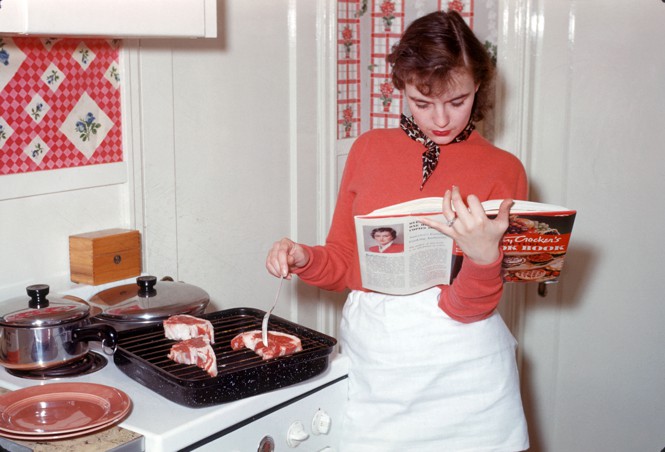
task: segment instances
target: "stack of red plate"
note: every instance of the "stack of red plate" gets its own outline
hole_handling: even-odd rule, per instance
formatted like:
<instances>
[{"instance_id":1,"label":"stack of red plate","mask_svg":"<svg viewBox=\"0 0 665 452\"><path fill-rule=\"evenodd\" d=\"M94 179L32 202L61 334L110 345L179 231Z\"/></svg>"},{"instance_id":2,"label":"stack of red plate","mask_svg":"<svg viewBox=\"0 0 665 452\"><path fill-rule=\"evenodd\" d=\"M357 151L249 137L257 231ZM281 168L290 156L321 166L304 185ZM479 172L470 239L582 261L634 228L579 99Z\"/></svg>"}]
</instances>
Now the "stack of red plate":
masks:
<instances>
[{"instance_id":1,"label":"stack of red plate","mask_svg":"<svg viewBox=\"0 0 665 452\"><path fill-rule=\"evenodd\" d=\"M131 401L127 394L115 388L103 385L87 383L51 383L17 390L0 395L0 435L8 438L31 441L38 441L60 439L86 435L109 427L125 418L131 410Z\"/></svg>"}]
</instances>

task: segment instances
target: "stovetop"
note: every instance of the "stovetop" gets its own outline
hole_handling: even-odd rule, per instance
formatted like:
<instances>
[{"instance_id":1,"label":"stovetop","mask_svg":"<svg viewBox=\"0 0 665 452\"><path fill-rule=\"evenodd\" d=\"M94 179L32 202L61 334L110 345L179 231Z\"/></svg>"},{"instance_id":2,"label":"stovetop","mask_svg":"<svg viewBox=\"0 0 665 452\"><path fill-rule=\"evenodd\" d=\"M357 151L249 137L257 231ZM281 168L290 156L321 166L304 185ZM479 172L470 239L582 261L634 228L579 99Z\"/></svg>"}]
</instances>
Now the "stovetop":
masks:
<instances>
[{"instance_id":1,"label":"stovetop","mask_svg":"<svg viewBox=\"0 0 665 452\"><path fill-rule=\"evenodd\" d=\"M304 382L263 394L227 403L205 408L189 408L170 401L133 380L119 370L111 358L105 367L87 375L50 380L37 380L15 377L0 366L0 387L11 390L57 382L83 382L101 384L118 388L128 394L132 401L132 412L119 426L145 436L145 449L157 452L171 450L178 450L227 428L231 427L262 412L346 375L348 364L346 358L340 355L334 355L330 360L329 368L320 375Z\"/></svg>"},{"instance_id":2,"label":"stovetop","mask_svg":"<svg viewBox=\"0 0 665 452\"><path fill-rule=\"evenodd\" d=\"M86 375L46 380L40 380L21 378L9 374L5 368L0 365L0 387L11 390L57 382L80 382L101 384L117 388L125 392L132 399L132 412L119 426L142 435L145 440L145 450L152 452L164 452L182 449L197 441L201 440L253 417L260 413L298 397L303 394L346 376L348 372L347 358L334 352L329 358L329 366L323 373L309 380L266 393L223 404L201 408L189 408L172 402L130 378L117 368L112 358L108 357L107 364L102 368ZM98 291L120 284L126 284L136 279L126 280L95 287L82 285L63 294L74 295L86 300ZM90 342L90 350L103 355L98 343Z\"/></svg>"}]
</instances>

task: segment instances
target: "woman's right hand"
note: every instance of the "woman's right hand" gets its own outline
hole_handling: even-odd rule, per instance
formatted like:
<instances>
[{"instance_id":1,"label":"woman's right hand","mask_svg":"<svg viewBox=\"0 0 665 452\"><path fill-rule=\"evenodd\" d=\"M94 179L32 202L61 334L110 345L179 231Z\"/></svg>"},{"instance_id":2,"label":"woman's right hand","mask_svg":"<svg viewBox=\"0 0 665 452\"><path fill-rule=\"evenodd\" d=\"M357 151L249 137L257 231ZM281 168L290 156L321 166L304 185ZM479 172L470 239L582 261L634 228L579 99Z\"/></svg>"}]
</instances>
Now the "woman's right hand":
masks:
<instances>
[{"instance_id":1,"label":"woman's right hand","mask_svg":"<svg viewBox=\"0 0 665 452\"><path fill-rule=\"evenodd\" d=\"M308 262L309 256L305 251L302 246L288 238L284 238L274 243L268 254L266 261L266 267L269 273L277 277L283 277L287 279L291 279L291 273L293 269L305 266Z\"/></svg>"}]
</instances>

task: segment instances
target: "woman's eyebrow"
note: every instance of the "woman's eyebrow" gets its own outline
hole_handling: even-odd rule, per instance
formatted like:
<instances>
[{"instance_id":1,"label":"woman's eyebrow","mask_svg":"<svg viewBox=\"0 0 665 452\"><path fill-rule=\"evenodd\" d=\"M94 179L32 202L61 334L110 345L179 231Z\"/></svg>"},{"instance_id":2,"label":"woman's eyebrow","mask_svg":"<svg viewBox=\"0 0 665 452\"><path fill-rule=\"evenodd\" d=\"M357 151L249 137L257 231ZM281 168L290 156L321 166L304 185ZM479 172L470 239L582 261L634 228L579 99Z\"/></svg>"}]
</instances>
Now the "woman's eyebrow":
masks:
<instances>
[{"instance_id":1,"label":"woman's eyebrow","mask_svg":"<svg viewBox=\"0 0 665 452\"><path fill-rule=\"evenodd\" d=\"M419 102L431 102L431 100L430 99L412 95L407 95L408 98L414 101Z\"/></svg>"}]
</instances>

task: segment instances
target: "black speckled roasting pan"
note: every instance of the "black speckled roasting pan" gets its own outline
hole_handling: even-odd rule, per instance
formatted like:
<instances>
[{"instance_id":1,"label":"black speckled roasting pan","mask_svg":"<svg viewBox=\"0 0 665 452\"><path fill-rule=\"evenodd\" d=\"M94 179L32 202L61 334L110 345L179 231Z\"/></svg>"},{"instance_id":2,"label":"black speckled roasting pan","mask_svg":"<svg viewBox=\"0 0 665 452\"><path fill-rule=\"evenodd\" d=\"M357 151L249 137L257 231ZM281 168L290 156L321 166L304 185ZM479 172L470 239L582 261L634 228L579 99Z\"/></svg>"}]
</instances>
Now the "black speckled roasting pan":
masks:
<instances>
[{"instance_id":1,"label":"black speckled roasting pan","mask_svg":"<svg viewBox=\"0 0 665 452\"><path fill-rule=\"evenodd\" d=\"M220 404L267 392L307 380L320 374L328 368L330 355L337 342L334 338L271 314L269 329L295 335L301 339L303 350L292 355L264 360L249 349L235 351L231 349L230 342L239 333L250 330L260 330L264 311L251 308L234 308L199 316L210 320L215 330L215 341L213 345L218 365L218 376L212 377L198 367L178 364L170 360L167 356L174 341L165 338L162 324L138 328L119 332L119 343L113 359L119 369L133 379L171 401L189 407L202 407Z\"/></svg>"}]
</instances>

